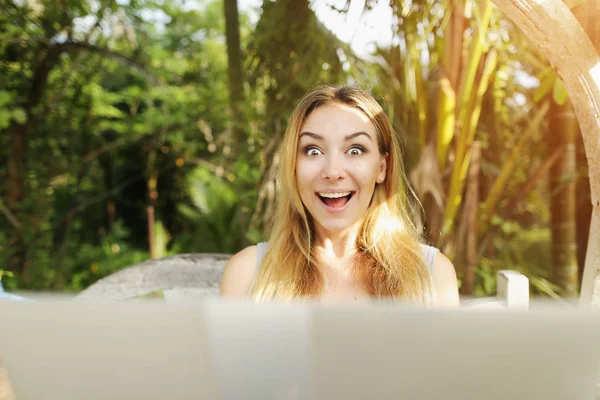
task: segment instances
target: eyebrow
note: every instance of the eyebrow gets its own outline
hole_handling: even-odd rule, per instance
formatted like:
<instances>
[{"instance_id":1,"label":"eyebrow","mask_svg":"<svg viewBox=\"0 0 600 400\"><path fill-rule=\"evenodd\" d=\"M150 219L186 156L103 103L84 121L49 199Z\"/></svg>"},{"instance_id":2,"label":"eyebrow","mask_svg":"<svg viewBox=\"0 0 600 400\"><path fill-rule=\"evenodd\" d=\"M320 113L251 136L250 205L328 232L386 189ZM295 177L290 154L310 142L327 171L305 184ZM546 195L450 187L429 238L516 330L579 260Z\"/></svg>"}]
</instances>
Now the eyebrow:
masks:
<instances>
[{"instance_id":1,"label":"eyebrow","mask_svg":"<svg viewBox=\"0 0 600 400\"><path fill-rule=\"evenodd\" d=\"M373 138L369 134L363 131L362 131L357 132L346 136L344 138L345 141L351 140L362 135L364 135L367 137L371 140ZM324 137L320 135L311 132L305 131L300 134L299 139L303 137L304 136L308 136L316 140L324 140Z\"/></svg>"}]
</instances>

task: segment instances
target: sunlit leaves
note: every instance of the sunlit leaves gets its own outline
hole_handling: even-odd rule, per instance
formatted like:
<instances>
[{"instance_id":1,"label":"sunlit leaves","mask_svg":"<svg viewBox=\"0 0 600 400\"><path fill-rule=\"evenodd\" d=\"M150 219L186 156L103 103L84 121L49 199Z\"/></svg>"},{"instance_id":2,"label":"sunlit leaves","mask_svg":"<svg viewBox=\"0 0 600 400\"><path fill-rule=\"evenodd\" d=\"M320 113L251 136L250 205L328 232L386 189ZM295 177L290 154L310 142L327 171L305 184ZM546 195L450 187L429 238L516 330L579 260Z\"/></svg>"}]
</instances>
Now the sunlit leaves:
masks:
<instances>
[{"instance_id":1,"label":"sunlit leaves","mask_svg":"<svg viewBox=\"0 0 600 400\"><path fill-rule=\"evenodd\" d=\"M14 105L15 94L10 92L0 90L0 130L6 128L10 125L12 120L18 124L24 124L27 120L27 116L24 109L20 107Z\"/></svg>"},{"instance_id":2,"label":"sunlit leaves","mask_svg":"<svg viewBox=\"0 0 600 400\"><path fill-rule=\"evenodd\" d=\"M32 288L80 288L121 267L146 258L146 183L149 161L155 153L154 169L157 173L157 218L163 229L155 226L160 249L170 250L173 234L194 229L196 222L177 210L177 205L188 205L198 212L185 189L188 173L196 162L204 161L210 155L215 166L220 164L227 134L228 106L226 73L227 63L223 30L222 4L215 0L193 10L176 0L118 2L69 0L68 12L44 7L36 12L26 8L0 10L0 139L2 160L6 160L10 135L5 134L13 123L28 124L25 158L23 162L25 195L17 214L23 225L31 281L25 284ZM28 110L28 100L33 78L42 66L41 62L49 46L64 42L71 33L74 40L85 41L114 54L76 49L67 49L51 68L39 104ZM226 183L256 179L256 171L251 169L235 177L236 166L232 164L220 180ZM198 127L198 120L204 120L213 133L212 143L218 151L209 154L207 141ZM238 211L234 200L229 210L213 221L225 221ZM229 238L230 244L223 249L232 252L242 236L242 232ZM0 236L0 260L6 261L9 256L4 247L8 239ZM195 250L196 238L192 236L179 248L185 251ZM6 165L4 161L0 166L0 177L5 179ZM158 77L158 84L147 79L148 74ZM0 228L5 228L5 221L0 218Z\"/></svg>"}]
</instances>

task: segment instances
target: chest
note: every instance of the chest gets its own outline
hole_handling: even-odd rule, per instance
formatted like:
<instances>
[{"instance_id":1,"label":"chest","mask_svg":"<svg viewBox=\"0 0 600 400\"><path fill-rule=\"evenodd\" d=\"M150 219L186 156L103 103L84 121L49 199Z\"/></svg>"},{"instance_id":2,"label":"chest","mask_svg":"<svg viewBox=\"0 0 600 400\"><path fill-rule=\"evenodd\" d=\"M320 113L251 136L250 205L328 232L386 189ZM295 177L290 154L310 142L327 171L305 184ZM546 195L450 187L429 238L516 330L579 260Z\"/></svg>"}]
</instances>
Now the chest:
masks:
<instances>
[{"instance_id":1,"label":"chest","mask_svg":"<svg viewBox=\"0 0 600 400\"><path fill-rule=\"evenodd\" d=\"M369 293L365 292L361 285L350 271L333 271L329 270L324 272L323 276L324 280L324 284L320 296L320 300L325 302L334 301L343 301L366 300L370 299Z\"/></svg>"}]
</instances>

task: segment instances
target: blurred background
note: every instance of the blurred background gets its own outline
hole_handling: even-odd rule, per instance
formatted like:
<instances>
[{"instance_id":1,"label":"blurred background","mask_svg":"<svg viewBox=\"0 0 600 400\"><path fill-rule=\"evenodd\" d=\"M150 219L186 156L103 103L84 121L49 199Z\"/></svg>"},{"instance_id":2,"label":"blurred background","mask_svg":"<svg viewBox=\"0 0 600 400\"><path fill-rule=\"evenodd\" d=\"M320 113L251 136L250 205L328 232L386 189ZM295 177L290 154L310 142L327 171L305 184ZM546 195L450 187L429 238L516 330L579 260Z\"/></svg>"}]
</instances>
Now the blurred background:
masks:
<instances>
[{"instance_id":1,"label":"blurred background","mask_svg":"<svg viewBox=\"0 0 600 400\"><path fill-rule=\"evenodd\" d=\"M463 295L486 296L496 291L496 270L517 269L530 279L532 294L557 299L577 296L586 251L591 210L586 157L576 117L561 82L542 55L498 8L486 0L237 0L0 0L0 281L6 290L77 292L121 268L149 259L180 253L232 253L266 238L277 198L275 178L278 167L277 148L296 101L313 85L349 83L370 90L383 106L402 141L408 176L421 203L415 216L425 227L425 240L441 248L455 262ZM600 28L585 9L598 0L568 4L596 45L600 48Z\"/></svg>"}]
</instances>

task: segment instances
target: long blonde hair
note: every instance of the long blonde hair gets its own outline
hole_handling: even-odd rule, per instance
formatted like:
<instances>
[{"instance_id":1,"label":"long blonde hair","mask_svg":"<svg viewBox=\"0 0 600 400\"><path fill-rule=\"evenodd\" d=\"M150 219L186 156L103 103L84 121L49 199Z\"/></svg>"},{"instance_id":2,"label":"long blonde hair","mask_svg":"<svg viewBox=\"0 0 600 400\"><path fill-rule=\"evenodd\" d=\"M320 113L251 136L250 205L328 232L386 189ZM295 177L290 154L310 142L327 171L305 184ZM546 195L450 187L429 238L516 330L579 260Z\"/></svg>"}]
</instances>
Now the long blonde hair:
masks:
<instances>
[{"instance_id":1,"label":"long blonde hair","mask_svg":"<svg viewBox=\"0 0 600 400\"><path fill-rule=\"evenodd\" d=\"M429 305L432 300L432 286L430 273L419 246L418 231L412 220L407 198L406 174L403 167L399 143L381 106L366 91L348 86L319 86L307 93L298 103L290 118L280 150L281 167L279 173L280 192L268 249L258 271L252 291L253 298L258 302L304 298L317 298L322 290L324 280L314 258L314 226L311 217L300 198L295 171L299 135L306 118L318 107L334 101L361 110L376 127L380 154L388 156L385 182L376 185L371 203L365 215L358 234L356 246L358 251L354 273L366 292L378 299L391 297Z\"/></svg>"}]
</instances>

